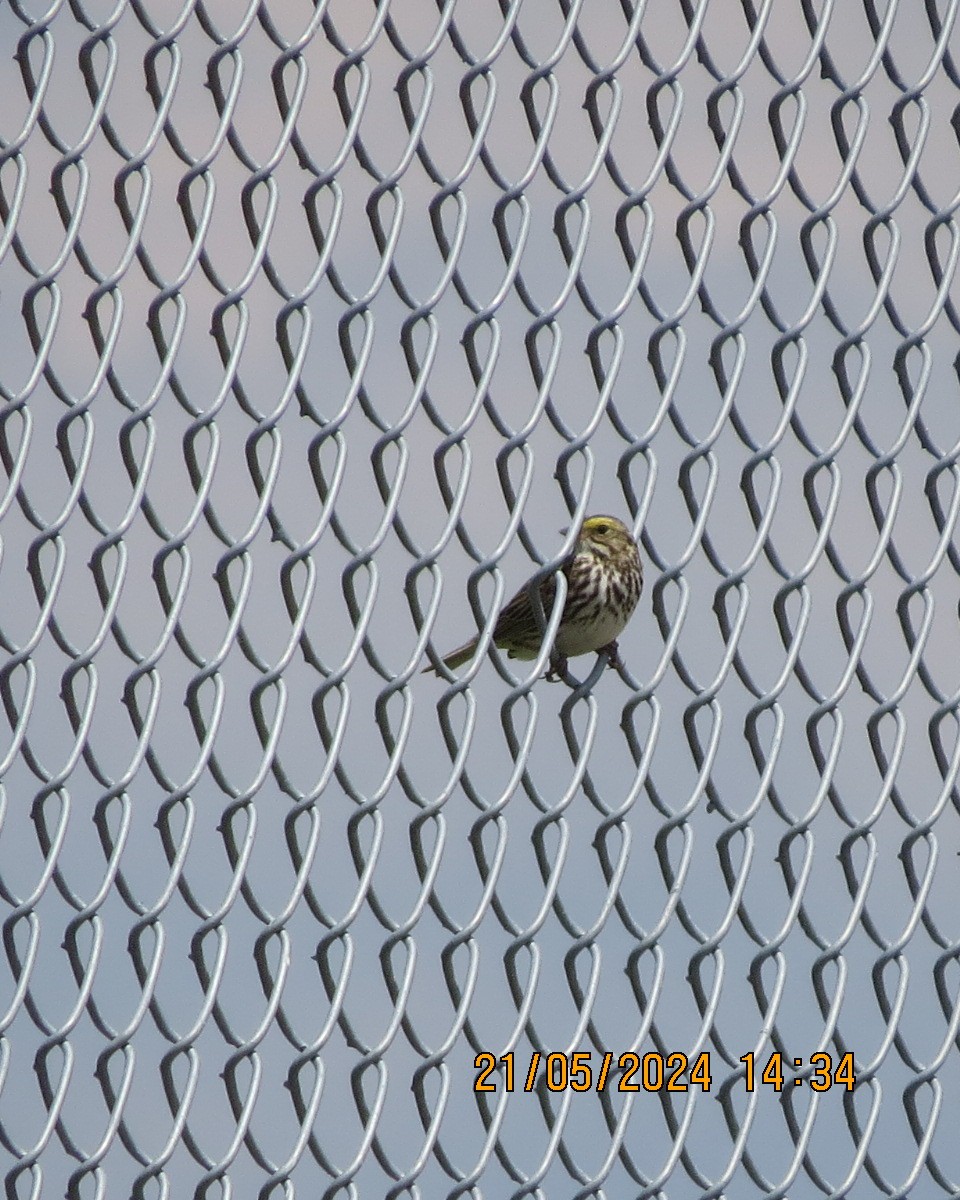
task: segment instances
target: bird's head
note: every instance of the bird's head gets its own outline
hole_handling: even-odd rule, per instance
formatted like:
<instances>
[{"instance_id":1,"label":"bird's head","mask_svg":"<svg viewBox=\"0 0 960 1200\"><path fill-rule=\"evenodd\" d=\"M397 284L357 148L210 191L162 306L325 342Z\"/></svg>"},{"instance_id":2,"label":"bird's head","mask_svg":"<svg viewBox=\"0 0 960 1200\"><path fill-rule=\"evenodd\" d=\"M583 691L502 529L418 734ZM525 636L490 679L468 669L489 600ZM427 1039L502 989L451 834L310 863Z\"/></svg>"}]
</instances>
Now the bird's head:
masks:
<instances>
[{"instance_id":1,"label":"bird's head","mask_svg":"<svg viewBox=\"0 0 960 1200\"><path fill-rule=\"evenodd\" d=\"M587 517L581 526L576 551L592 553L602 558L615 558L625 554L632 555L635 551L634 539L625 524L617 518L605 515Z\"/></svg>"}]
</instances>

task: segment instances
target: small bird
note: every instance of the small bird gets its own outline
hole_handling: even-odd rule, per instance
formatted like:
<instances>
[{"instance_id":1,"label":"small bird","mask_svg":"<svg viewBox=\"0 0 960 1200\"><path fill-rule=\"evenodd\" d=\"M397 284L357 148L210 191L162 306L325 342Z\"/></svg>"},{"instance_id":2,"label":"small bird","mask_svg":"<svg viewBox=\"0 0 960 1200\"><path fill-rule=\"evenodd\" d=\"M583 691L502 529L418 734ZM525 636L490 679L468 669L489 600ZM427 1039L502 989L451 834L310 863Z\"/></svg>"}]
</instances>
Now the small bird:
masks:
<instances>
[{"instance_id":1,"label":"small bird","mask_svg":"<svg viewBox=\"0 0 960 1200\"><path fill-rule=\"evenodd\" d=\"M638 602L643 584L642 568L637 545L627 526L615 517L600 515L585 518L572 552L560 567L567 580L567 594L552 653L548 678L557 678L565 669L567 659L594 651L604 653L611 665L619 665L617 638L628 622ZM511 658L534 659L540 651L542 634L529 598L529 581L511 599L497 617L492 641ZM442 659L450 670L460 666L475 655L479 639L475 637ZM538 587L545 620L549 619L556 592L556 574L546 577ZM424 670L440 672L432 665Z\"/></svg>"}]
</instances>

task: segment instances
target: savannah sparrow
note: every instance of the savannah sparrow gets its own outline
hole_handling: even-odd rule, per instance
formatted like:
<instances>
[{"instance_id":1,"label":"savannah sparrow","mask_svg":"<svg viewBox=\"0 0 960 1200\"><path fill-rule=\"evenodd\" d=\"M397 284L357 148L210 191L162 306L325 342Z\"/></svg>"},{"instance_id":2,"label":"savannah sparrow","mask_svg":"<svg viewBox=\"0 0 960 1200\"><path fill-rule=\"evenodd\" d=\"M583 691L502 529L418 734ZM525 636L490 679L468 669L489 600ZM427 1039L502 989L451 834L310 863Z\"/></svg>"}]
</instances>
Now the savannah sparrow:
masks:
<instances>
[{"instance_id":1,"label":"savannah sparrow","mask_svg":"<svg viewBox=\"0 0 960 1200\"><path fill-rule=\"evenodd\" d=\"M556 678L571 657L595 651L605 653L611 665L619 665L617 638L627 624L637 604L642 588L642 569L637 545L628 528L615 517L599 515L585 519L571 555L560 566L567 580L567 594L551 657L551 668L547 678ZM493 632L493 642L511 658L535 659L541 647L541 631L530 601L528 581L499 613ZM475 637L442 659L447 668L455 669L474 656L479 640ZM556 575L550 575L541 582L539 592L545 619L549 619L556 591ZM425 669L439 672L434 666Z\"/></svg>"}]
</instances>

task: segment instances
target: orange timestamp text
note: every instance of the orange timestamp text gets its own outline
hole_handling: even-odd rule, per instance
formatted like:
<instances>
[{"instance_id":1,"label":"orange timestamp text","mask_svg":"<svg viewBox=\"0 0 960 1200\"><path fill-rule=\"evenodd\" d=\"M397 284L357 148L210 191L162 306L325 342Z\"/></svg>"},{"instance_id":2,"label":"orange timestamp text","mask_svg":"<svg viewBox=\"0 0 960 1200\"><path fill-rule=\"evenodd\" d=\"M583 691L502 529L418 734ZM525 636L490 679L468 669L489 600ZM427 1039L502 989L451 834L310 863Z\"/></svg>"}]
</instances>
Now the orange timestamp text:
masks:
<instances>
[{"instance_id":1,"label":"orange timestamp text","mask_svg":"<svg viewBox=\"0 0 960 1200\"><path fill-rule=\"evenodd\" d=\"M595 1056L591 1051L546 1053L532 1051L528 1063L517 1064L514 1051L497 1057L491 1052L479 1052L474 1059L476 1092L497 1092L499 1083L506 1092L515 1092L518 1081L523 1091L531 1092L541 1077L549 1091L601 1092L608 1088L621 1092L687 1092L693 1087L709 1094L713 1078L710 1051L702 1051L693 1059L681 1052L639 1054L630 1050L618 1056L609 1051ZM775 1051L760 1065L752 1052L741 1056L746 1091L753 1092L758 1083L779 1092L786 1086L799 1086L806 1082L813 1091L824 1092L836 1086L851 1090L856 1084L853 1053L845 1053L834 1062L834 1056L824 1052L814 1053L808 1060L787 1058Z\"/></svg>"}]
</instances>

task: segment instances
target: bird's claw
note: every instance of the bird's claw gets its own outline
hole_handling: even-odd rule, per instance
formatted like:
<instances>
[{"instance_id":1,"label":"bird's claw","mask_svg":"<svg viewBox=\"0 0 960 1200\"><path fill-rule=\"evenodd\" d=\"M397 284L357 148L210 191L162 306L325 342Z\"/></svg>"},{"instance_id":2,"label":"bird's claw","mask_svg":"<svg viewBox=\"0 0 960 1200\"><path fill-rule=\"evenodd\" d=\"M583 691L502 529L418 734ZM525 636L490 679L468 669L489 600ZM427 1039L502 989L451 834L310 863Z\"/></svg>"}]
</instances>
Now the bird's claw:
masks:
<instances>
[{"instance_id":1,"label":"bird's claw","mask_svg":"<svg viewBox=\"0 0 960 1200\"><path fill-rule=\"evenodd\" d=\"M550 666L545 678L549 682L554 682L559 681L565 676L567 668L567 658L555 652L551 655Z\"/></svg>"},{"instance_id":2,"label":"bird's claw","mask_svg":"<svg viewBox=\"0 0 960 1200\"><path fill-rule=\"evenodd\" d=\"M555 652L551 657L549 669L545 677L547 681L552 682L562 681L566 676L568 661L566 657ZM623 663L619 653L618 643L614 640L599 649L597 653L605 656L610 667L617 669L622 668Z\"/></svg>"}]
</instances>

